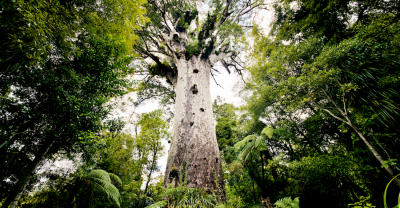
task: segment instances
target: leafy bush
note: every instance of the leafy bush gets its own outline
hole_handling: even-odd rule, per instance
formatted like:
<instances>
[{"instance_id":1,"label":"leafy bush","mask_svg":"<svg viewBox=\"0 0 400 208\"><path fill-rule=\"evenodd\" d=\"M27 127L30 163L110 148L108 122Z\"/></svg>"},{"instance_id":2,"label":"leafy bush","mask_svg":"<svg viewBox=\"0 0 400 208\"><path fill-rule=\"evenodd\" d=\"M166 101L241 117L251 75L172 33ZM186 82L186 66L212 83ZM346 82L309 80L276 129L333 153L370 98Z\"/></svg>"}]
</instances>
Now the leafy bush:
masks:
<instances>
[{"instance_id":1,"label":"leafy bush","mask_svg":"<svg viewBox=\"0 0 400 208\"><path fill-rule=\"evenodd\" d=\"M374 208L377 206L373 206L369 201L370 197L369 196L367 197L361 196L359 202L355 202L354 204L349 204L349 207L354 208Z\"/></svg>"},{"instance_id":2,"label":"leafy bush","mask_svg":"<svg viewBox=\"0 0 400 208\"><path fill-rule=\"evenodd\" d=\"M174 208L180 207L191 208L214 207L218 204L218 199L217 195L212 192L210 193L204 190L195 188L189 188L181 186L179 187L166 189L163 195L164 201L160 201L148 207L149 208L163 207Z\"/></svg>"},{"instance_id":3,"label":"leafy bush","mask_svg":"<svg viewBox=\"0 0 400 208\"><path fill-rule=\"evenodd\" d=\"M283 198L279 200L275 203L276 208L299 208L299 199L298 197L293 200L292 201L291 197L286 197L284 198Z\"/></svg>"}]
</instances>

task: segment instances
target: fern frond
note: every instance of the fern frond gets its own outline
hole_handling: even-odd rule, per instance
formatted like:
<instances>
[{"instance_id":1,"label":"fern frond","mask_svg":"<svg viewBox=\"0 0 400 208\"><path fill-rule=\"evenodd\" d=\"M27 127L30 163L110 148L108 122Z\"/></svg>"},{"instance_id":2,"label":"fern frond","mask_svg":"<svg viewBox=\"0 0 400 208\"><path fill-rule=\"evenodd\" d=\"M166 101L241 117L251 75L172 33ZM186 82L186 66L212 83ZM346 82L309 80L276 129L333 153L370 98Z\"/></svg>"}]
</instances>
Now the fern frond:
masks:
<instances>
[{"instance_id":1,"label":"fern frond","mask_svg":"<svg viewBox=\"0 0 400 208\"><path fill-rule=\"evenodd\" d=\"M107 182L111 183L111 179L110 178L109 173L103 170L97 169L99 170L94 170L89 173L87 177L88 177L90 181L92 178L96 178Z\"/></svg>"},{"instance_id":2,"label":"fern frond","mask_svg":"<svg viewBox=\"0 0 400 208\"><path fill-rule=\"evenodd\" d=\"M274 130L273 127L269 126L267 127L266 127L262 130L261 134L265 134L269 138L271 139L273 135Z\"/></svg>"},{"instance_id":3,"label":"fern frond","mask_svg":"<svg viewBox=\"0 0 400 208\"><path fill-rule=\"evenodd\" d=\"M121 201L121 197L118 189L110 182L105 181L98 178L92 178L93 186L103 193L107 195L118 207L120 207Z\"/></svg>"},{"instance_id":4,"label":"fern frond","mask_svg":"<svg viewBox=\"0 0 400 208\"><path fill-rule=\"evenodd\" d=\"M111 183L117 187L121 187L122 186L122 182L120 178L116 175L112 173L108 173L110 177L111 181Z\"/></svg>"},{"instance_id":5,"label":"fern frond","mask_svg":"<svg viewBox=\"0 0 400 208\"><path fill-rule=\"evenodd\" d=\"M299 199L298 197L293 200L292 201L291 197L284 197L286 198L279 199L275 204L276 208L299 208Z\"/></svg>"},{"instance_id":6,"label":"fern frond","mask_svg":"<svg viewBox=\"0 0 400 208\"><path fill-rule=\"evenodd\" d=\"M248 142L252 142L251 141L256 139L257 137L254 135L250 135L244 138L244 139L240 141L235 144L235 149L236 151L242 147Z\"/></svg>"},{"instance_id":7,"label":"fern frond","mask_svg":"<svg viewBox=\"0 0 400 208\"><path fill-rule=\"evenodd\" d=\"M243 170L243 166L240 161L234 160L236 161L233 161L230 165L229 169L229 173L232 174L240 172L240 173L244 173Z\"/></svg>"},{"instance_id":8,"label":"fern frond","mask_svg":"<svg viewBox=\"0 0 400 208\"><path fill-rule=\"evenodd\" d=\"M242 160L246 160L249 154L250 155L251 153L252 148L253 150L254 145L250 144L247 144L244 148L239 154L238 157Z\"/></svg>"},{"instance_id":9,"label":"fern frond","mask_svg":"<svg viewBox=\"0 0 400 208\"><path fill-rule=\"evenodd\" d=\"M255 144L255 148L260 151L268 149L267 148L267 146L265 142L266 140L264 136L260 136L256 139Z\"/></svg>"}]
</instances>

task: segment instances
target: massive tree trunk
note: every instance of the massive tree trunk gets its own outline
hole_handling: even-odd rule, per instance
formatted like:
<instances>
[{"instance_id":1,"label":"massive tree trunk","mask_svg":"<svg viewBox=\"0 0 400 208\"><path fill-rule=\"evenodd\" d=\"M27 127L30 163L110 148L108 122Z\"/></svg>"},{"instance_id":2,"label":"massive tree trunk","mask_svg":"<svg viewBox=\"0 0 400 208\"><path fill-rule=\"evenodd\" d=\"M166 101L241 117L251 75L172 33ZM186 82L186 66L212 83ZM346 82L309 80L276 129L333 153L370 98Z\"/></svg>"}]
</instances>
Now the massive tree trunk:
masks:
<instances>
[{"instance_id":1,"label":"massive tree trunk","mask_svg":"<svg viewBox=\"0 0 400 208\"><path fill-rule=\"evenodd\" d=\"M139 35L138 44L134 45L136 52L140 54L143 59L152 60L151 65L144 61L143 66L147 66L147 73L152 76L158 75L166 78L168 82L175 87L176 98L174 99L175 107L173 130L173 138L169 153L165 176L165 186L172 184L173 186L182 185L189 187L203 188L209 191L215 191L220 196L221 200L225 200L223 175L218 145L215 132L215 122L213 118L210 91L210 83L211 69L215 63L219 62L230 73L233 68L240 74L244 64L239 58L234 41L242 35L244 31L238 30L239 22L244 22L254 9L265 6L266 4L251 0L241 1L224 0L210 2L207 14L204 20L197 10L198 6L205 7L190 1L180 1L172 3L167 1L148 1L146 8L150 15L150 22L143 28L136 30L135 33ZM136 71L140 74L143 72L142 68Z\"/></svg>"},{"instance_id":2,"label":"massive tree trunk","mask_svg":"<svg viewBox=\"0 0 400 208\"><path fill-rule=\"evenodd\" d=\"M204 60L197 56L193 56L188 61L180 58L177 64L178 74L176 88L176 98L173 129L173 138L168 155L168 159L165 176L165 185L171 184L174 186L183 185L189 187L196 187L205 189L209 191L215 191L221 196L222 201L225 197L223 175L219 150L215 130L215 122L213 116L212 105L210 91L210 73L211 67L208 60Z\"/></svg>"}]
</instances>

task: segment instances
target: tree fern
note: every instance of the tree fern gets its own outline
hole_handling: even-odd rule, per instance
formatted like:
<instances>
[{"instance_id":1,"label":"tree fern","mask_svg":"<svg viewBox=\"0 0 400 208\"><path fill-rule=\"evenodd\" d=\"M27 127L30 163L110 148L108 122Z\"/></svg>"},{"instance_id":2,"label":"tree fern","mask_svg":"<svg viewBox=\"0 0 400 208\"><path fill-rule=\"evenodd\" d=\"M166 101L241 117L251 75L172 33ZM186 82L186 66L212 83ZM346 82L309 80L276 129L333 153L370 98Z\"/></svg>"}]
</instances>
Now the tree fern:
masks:
<instances>
[{"instance_id":1,"label":"tree fern","mask_svg":"<svg viewBox=\"0 0 400 208\"><path fill-rule=\"evenodd\" d=\"M235 149L236 151L240 149L242 150L239 153L238 158L242 160L247 160L249 155L255 150L260 151L267 150L266 139L265 134L268 138L272 138L273 134L273 130L274 131L272 127L265 127L262 131L261 135L259 136L254 135L250 135L246 137L242 140L236 143L235 145Z\"/></svg>"},{"instance_id":2,"label":"tree fern","mask_svg":"<svg viewBox=\"0 0 400 208\"><path fill-rule=\"evenodd\" d=\"M108 196L111 200L113 202L119 207L121 202L121 198L120 194L118 190L111 182L111 180L109 181L105 181L98 178L92 178L91 181L94 188L100 191Z\"/></svg>"},{"instance_id":3,"label":"tree fern","mask_svg":"<svg viewBox=\"0 0 400 208\"><path fill-rule=\"evenodd\" d=\"M80 173L76 180L77 180L76 187L75 186L76 192L71 194L66 207L72 206L75 196L78 192L82 185L88 185L91 189L99 192L106 195L116 206L120 207L121 201L121 196L118 189L115 185L122 186L122 183L120 178L114 174L106 172L106 171L98 169L99 170L94 170L89 173L85 175L84 173L80 172Z\"/></svg>"},{"instance_id":4,"label":"tree fern","mask_svg":"<svg viewBox=\"0 0 400 208\"><path fill-rule=\"evenodd\" d=\"M122 182L120 178L116 175L112 173L108 173L110 177L111 181L111 183L117 187L117 188L122 187Z\"/></svg>"}]
</instances>

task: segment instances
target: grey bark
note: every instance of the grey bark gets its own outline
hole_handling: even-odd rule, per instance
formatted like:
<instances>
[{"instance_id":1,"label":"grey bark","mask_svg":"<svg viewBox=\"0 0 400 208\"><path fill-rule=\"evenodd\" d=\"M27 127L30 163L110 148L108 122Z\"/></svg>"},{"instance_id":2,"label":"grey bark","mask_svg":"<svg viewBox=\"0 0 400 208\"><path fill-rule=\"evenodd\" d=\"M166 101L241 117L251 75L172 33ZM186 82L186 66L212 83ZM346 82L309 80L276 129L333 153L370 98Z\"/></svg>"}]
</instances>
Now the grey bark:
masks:
<instances>
[{"instance_id":1,"label":"grey bark","mask_svg":"<svg viewBox=\"0 0 400 208\"><path fill-rule=\"evenodd\" d=\"M177 64L178 72L176 91L176 98L173 128L173 138L169 152L165 176L165 185L172 184L173 186L184 185L191 188L202 188L208 191L215 191L220 195L223 201L225 196L224 189L223 175L219 150L215 130L215 121L213 117L212 105L210 91L210 74L211 66L207 60L203 60L197 56L193 56L190 60L180 59Z\"/></svg>"},{"instance_id":2,"label":"grey bark","mask_svg":"<svg viewBox=\"0 0 400 208\"><path fill-rule=\"evenodd\" d=\"M384 160L378 152L369 142L365 137L360 130L351 123L349 123L349 124L358 135L364 142L373 154L378 161L383 165L384 164ZM385 169L391 176L394 176L394 171L389 167L391 166L386 166Z\"/></svg>"},{"instance_id":3,"label":"grey bark","mask_svg":"<svg viewBox=\"0 0 400 208\"><path fill-rule=\"evenodd\" d=\"M350 119L348 110L346 104L346 98L345 100L346 95L344 91L342 91L343 95L343 97L341 101L343 106L342 108L335 102L327 92L326 90L322 90L322 91L326 97L334 106L337 111L341 114L342 118L336 115L329 110L328 109L320 108L323 110L328 113L333 117L345 123L351 127L354 130L367 146L374 156L391 176L394 177L394 172L388 164L385 168L385 166L384 159L363 134ZM396 182L400 187L400 180L396 178Z\"/></svg>"}]
</instances>

